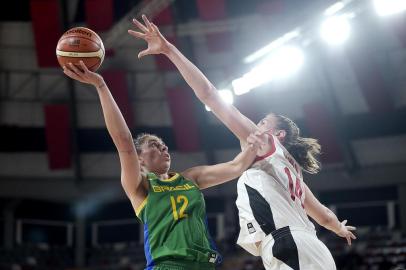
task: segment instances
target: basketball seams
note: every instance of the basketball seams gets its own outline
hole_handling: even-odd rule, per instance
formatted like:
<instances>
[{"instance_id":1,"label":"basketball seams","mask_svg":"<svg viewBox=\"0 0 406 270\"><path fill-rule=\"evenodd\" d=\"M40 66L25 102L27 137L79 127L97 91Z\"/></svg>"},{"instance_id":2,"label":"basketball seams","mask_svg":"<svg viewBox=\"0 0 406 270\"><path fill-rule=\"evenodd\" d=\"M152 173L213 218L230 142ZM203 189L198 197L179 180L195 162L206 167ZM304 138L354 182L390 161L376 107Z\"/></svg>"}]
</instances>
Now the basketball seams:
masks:
<instances>
[{"instance_id":1,"label":"basketball seams","mask_svg":"<svg viewBox=\"0 0 406 270\"><path fill-rule=\"evenodd\" d=\"M99 57L98 60L94 65L93 65L87 68L90 70L92 70L94 66L95 67L97 65L101 65L101 61Z\"/></svg>"},{"instance_id":2,"label":"basketball seams","mask_svg":"<svg viewBox=\"0 0 406 270\"><path fill-rule=\"evenodd\" d=\"M98 50L94 51L95 52L96 52L101 49L102 49L101 44L92 39L87 38L87 37L78 36L74 35L76 36L68 36L64 38L61 38L58 42L58 44L64 40L71 37L75 37L83 39L85 39L94 43L99 47ZM64 51L66 50L62 50L60 51ZM75 52L77 51L73 51L71 52Z\"/></svg>"},{"instance_id":3,"label":"basketball seams","mask_svg":"<svg viewBox=\"0 0 406 270\"><path fill-rule=\"evenodd\" d=\"M87 67L89 70L93 71L97 70L100 66L102 62L100 58L96 57L91 57L86 59L90 60L93 59L97 60L96 63L92 64L92 65ZM59 62L60 59L63 64L60 65L67 64L69 62L71 62L76 66L79 68L81 68L80 64L77 63L79 62L73 61L76 59L67 59L72 57L57 57ZM94 70L91 70L95 67L98 67Z\"/></svg>"},{"instance_id":4,"label":"basketball seams","mask_svg":"<svg viewBox=\"0 0 406 270\"><path fill-rule=\"evenodd\" d=\"M65 66L69 61L80 68L78 60L83 60L88 69L92 71L96 71L101 65L105 56L105 50L102 39L94 32L87 28L80 27L76 27L67 31L71 31L77 29L76 32L72 32L68 34L65 32L59 40L57 45L56 52L57 60L61 66ZM67 42L66 39L70 39Z\"/></svg>"},{"instance_id":5,"label":"basketball seams","mask_svg":"<svg viewBox=\"0 0 406 270\"><path fill-rule=\"evenodd\" d=\"M95 71L92 69L96 66L101 64L100 58L98 58L98 61L96 63L89 67L86 67L91 71ZM78 64L73 64L82 70L83 71L80 65Z\"/></svg>"}]
</instances>

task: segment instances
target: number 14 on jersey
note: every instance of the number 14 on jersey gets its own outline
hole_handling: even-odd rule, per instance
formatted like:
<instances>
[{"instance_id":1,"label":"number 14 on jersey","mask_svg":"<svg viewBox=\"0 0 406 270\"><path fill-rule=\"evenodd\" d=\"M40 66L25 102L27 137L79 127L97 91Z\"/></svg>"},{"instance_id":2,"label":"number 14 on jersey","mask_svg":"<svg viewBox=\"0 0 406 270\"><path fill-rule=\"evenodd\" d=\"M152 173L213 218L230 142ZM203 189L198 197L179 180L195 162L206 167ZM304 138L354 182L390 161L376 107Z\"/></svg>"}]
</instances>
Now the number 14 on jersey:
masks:
<instances>
[{"instance_id":1,"label":"number 14 on jersey","mask_svg":"<svg viewBox=\"0 0 406 270\"><path fill-rule=\"evenodd\" d=\"M297 198L299 199L303 208L304 208L304 205L302 201L302 197L303 193L301 185L300 180L297 176L296 179L295 185L292 178L291 171L290 172L289 168L285 167L284 170L288 178L289 182L289 186L290 196L293 201Z\"/></svg>"}]
</instances>

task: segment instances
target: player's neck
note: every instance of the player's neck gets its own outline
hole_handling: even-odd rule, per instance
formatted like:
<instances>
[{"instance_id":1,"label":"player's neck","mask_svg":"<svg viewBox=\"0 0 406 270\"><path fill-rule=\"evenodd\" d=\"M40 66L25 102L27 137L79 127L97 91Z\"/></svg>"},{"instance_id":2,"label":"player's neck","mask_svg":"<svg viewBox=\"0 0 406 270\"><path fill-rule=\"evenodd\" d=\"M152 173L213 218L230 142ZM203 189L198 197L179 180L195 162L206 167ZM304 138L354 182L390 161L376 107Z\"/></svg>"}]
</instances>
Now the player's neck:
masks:
<instances>
[{"instance_id":1,"label":"player's neck","mask_svg":"<svg viewBox=\"0 0 406 270\"><path fill-rule=\"evenodd\" d=\"M160 174L160 173L153 170L148 170L149 173L153 173L155 176L161 180L165 180L169 179L175 175L177 173L171 172L167 172Z\"/></svg>"},{"instance_id":2,"label":"player's neck","mask_svg":"<svg viewBox=\"0 0 406 270\"><path fill-rule=\"evenodd\" d=\"M170 178L171 177L170 173L166 172L168 173L161 174L155 173L157 177L161 180L166 180Z\"/></svg>"}]
</instances>

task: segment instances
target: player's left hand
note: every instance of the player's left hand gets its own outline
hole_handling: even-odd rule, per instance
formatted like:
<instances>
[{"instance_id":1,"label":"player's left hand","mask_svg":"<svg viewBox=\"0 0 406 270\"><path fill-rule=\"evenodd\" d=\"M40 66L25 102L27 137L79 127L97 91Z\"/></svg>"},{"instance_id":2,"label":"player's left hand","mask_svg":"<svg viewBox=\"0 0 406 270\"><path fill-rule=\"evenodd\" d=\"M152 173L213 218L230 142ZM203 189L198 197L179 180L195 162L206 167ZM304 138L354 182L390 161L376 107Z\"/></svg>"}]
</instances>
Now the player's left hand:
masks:
<instances>
[{"instance_id":1,"label":"player's left hand","mask_svg":"<svg viewBox=\"0 0 406 270\"><path fill-rule=\"evenodd\" d=\"M351 244L352 239L357 239L355 235L351 232L356 230L356 227L346 225L347 221L348 220L344 220L341 224L340 230L337 233L337 235L341 237L346 238L348 245L352 245Z\"/></svg>"},{"instance_id":2,"label":"player's left hand","mask_svg":"<svg viewBox=\"0 0 406 270\"><path fill-rule=\"evenodd\" d=\"M167 52L169 49L170 44L164 37L160 32L157 26L148 20L148 18L144 15L142 17L144 24L143 24L134 18L133 23L138 27L141 32L130 30L127 32L134 37L143 39L148 43L148 48L142 51L138 54L138 58L148 55L155 54L159 54Z\"/></svg>"}]
</instances>

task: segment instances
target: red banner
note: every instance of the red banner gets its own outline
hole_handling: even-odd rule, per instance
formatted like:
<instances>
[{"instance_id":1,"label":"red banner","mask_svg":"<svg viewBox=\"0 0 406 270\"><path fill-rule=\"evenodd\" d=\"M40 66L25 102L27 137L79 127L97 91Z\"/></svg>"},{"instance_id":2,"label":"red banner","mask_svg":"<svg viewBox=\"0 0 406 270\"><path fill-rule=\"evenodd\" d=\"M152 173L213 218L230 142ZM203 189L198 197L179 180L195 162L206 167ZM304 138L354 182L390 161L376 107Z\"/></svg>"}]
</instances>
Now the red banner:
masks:
<instances>
[{"instance_id":1,"label":"red banner","mask_svg":"<svg viewBox=\"0 0 406 270\"><path fill-rule=\"evenodd\" d=\"M103 76L108 86L111 91L113 96L123 115L129 128L133 128L135 123L133 110L129 95L127 81L125 72L116 70L103 71Z\"/></svg>"},{"instance_id":2,"label":"red banner","mask_svg":"<svg viewBox=\"0 0 406 270\"><path fill-rule=\"evenodd\" d=\"M86 20L87 26L96 32L101 31L105 31L109 30L113 23L113 11L114 9L113 4L113 0L86 0L85 2Z\"/></svg>"},{"instance_id":3,"label":"red banner","mask_svg":"<svg viewBox=\"0 0 406 270\"><path fill-rule=\"evenodd\" d=\"M197 6L200 18L207 21L214 20L224 19L226 16L226 1L224 0L197 0Z\"/></svg>"},{"instance_id":4,"label":"red banner","mask_svg":"<svg viewBox=\"0 0 406 270\"><path fill-rule=\"evenodd\" d=\"M200 150L200 143L197 120L195 114L195 110L193 102L193 98L191 90L182 88L177 88L175 89L168 89L167 92L168 100L170 107L171 117L172 115L173 130L175 137L177 148L180 152L192 152Z\"/></svg>"},{"instance_id":5,"label":"red banner","mask_svg":"<svg viewBox=\"0 0 406 270\"><path fill-rule=\"evenodd\" d=\"M59 13L60 9L58 0L30 0L30 6L31 16L35 42L38 65L40 67L55 67L59 66L55 53L57 43L62 33L60 26L61 22Z\"/></svg>"}]
</instances>

